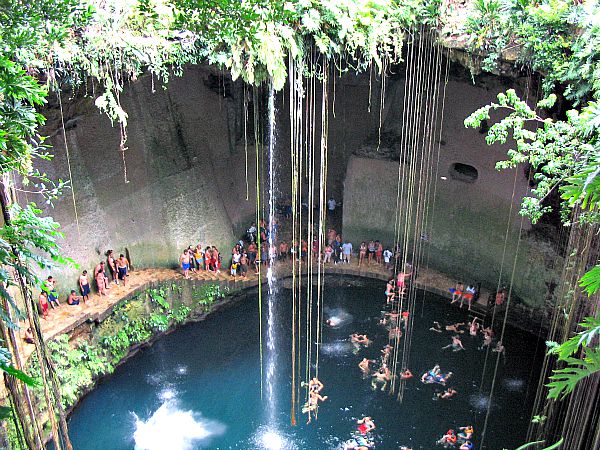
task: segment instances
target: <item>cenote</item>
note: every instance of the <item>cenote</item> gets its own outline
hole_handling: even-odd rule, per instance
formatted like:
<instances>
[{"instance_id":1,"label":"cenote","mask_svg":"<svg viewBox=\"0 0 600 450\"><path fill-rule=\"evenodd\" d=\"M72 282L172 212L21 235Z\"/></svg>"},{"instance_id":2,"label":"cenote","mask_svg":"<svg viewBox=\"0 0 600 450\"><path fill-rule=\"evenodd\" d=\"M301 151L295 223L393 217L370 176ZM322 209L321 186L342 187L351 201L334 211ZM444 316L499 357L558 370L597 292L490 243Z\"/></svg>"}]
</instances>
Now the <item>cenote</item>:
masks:
<instances>
[{"instance_id":1,"label":"cenote","mask_svg":"<svg viewBox=\"0 0 600 450\"><path fill-rule=\"evenodd\" d=\"M290 427L291 366L290 309L292 290L280 288L275 303L275 335L274 420L267 418L265 399L261 400L258 303L256 290L252 290L233 306L209 316L205 321L185 325L140 352L120 366L81 401L70 418L70 432L75 449L127 449L268 448L329 449L340 448L356 428L356 420L366 415L373 417L377 427L373 435L377 448L395 449L402 445L430 450L447 429L473 424L476 445L485 420L496 355L490 352L484 374L485 350L478 350L482 338L462 335L466 351L455 352L440 349L450 342L452 332L435 333L429 330L435 320L443 324L468 321L468 312L449 306L447 299L421 291L417 293L410 362L415 377L407 382L402 403L386 392L372 391L369 380L363 379L357 364L364 356L375 360L388 342L387 331L378 324L385 301L383 282L356 278L331 276L326 279L324 292L325 318L332 315L343 316L344 320L338 329L324 329L320 360L319 377L325 385L323 392L329 398L319 407L318 420L306 426L306 415L300 415L298 426ZM496 386L491 404L485 449L515 448L525 439L539 375L543 346L536 338L509 326L505 332L506 360L500 362L496 376ZM449 400L437 400L434 395L444 387L434 384L427 385L420 383L419 376L436 364L455 374L449 383L460 394ZM355 355L347 336L354 332L365 333L375 342Z\"/></svg>"}]
</instances>

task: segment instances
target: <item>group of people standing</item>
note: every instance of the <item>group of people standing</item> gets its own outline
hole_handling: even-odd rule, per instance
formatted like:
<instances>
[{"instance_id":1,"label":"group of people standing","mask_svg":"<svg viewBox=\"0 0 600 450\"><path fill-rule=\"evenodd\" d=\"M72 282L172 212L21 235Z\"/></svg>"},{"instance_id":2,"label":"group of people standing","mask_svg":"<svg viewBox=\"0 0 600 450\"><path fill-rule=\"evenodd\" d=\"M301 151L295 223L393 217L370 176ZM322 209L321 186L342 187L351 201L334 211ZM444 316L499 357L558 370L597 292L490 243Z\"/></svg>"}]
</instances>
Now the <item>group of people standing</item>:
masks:
<instances>
[{"instance_id":1,"label":"group of people standing","mask_svg":"<svg viewBox=\"0 0 600 450\"><path fill-rule=\"evenodd\" d=\"M106 261L101 261L94 267L93 276L99 295L108 295L107 290L109 290L111 282L117 285L121 283L126 286L130 268L130 262L124 254L120 254L117 259L113 250L106 251ZM48 276L43 283L39 297L40 312L44 320L48 318L50 308L55 309L61 307L57 290L57 283L53 276ZM88 271L84 269L78 280L79 291L80 295L78 295L75 289L72 289L67 297L66 304L72 306L77 306L81 302L85 303L90 299L91 288ZM110 280L107 274L107 267L110 274Z\"/></svg>"}]
</instances>

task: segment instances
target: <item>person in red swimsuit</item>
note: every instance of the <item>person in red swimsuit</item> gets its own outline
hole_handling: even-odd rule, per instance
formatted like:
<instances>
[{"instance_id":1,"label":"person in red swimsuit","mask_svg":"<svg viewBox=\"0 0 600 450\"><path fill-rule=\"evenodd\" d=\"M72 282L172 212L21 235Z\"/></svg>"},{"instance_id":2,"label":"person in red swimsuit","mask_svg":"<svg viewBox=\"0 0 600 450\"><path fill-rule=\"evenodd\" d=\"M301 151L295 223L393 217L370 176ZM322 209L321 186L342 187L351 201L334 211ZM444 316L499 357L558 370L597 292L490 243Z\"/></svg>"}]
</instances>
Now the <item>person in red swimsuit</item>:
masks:
<instances>
[{"instance_id":1,"label":"person in red swimsuit","mask_svg":"<svg viewBox=\"0 0 600 450\"><path fill-rule=\"evenodd\" d=\"M360 433L364 435L365 435L376 428L372 418L367 416L357 421L358 426L357 428Z\"/></svg>"}]
</instances>

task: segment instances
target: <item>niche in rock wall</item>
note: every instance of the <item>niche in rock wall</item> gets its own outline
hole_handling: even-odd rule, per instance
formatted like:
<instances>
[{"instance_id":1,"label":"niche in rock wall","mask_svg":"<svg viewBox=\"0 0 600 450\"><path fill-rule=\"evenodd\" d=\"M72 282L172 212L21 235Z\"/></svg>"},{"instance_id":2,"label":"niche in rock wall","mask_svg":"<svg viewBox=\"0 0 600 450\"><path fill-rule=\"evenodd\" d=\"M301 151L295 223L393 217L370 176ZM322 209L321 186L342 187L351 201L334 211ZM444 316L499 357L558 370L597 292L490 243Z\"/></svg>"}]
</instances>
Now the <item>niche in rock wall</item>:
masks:
<instances>
[{"instance_id":1,"label":"niche in rock wall","mask_svg":"<svg viewBox=\"0 0 600 450\"><path fill-rule=\"evenodd\" d=\"M450 166L449 173L450 177L456 180L468 183L474 183L478 178L478 172L476 168L470 165L462 163L454 163Z\"/></svg>"}]
</instances>

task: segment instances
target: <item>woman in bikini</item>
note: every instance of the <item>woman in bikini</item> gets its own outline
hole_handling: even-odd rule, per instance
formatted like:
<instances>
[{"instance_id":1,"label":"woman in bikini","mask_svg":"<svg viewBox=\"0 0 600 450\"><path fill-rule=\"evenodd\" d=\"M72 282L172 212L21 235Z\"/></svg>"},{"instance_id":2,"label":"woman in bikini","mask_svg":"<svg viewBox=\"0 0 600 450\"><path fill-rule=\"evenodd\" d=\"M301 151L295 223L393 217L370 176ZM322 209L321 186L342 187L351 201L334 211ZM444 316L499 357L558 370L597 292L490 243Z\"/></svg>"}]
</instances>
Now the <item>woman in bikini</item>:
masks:
<instances>
[{"instance_id":1,"label":"woman in bikini","mask_svg":"<svg viewBox=\"0 0 600 450\"><path fill-rule=\"evenodd\" d=\"M360 267L364 262L365 257L367 253L367 246L365 242L362 242L359 249L359 259L358 266Z\"/></svg>"}]
</instances>

